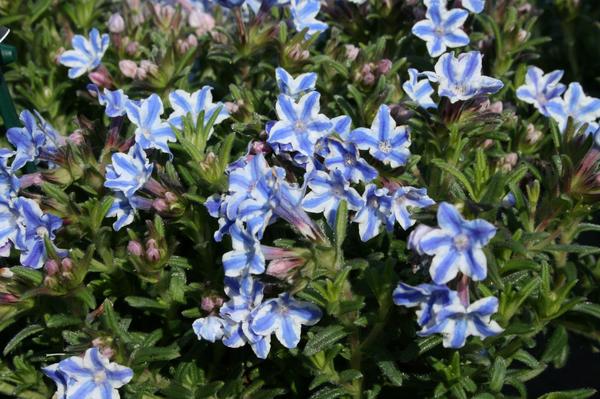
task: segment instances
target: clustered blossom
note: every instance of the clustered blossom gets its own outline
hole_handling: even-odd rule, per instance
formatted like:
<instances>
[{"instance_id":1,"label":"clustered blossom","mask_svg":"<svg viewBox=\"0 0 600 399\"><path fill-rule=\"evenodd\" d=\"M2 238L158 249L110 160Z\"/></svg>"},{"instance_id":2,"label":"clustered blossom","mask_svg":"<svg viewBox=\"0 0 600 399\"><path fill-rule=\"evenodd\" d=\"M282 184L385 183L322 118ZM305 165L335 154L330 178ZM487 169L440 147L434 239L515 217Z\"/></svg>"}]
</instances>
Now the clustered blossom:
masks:
<instances>
[{"instance_id":1,"label":"clustered blossom","mask_svg":"<svg viewBox=\"0 0 600 399\"><path fill-rule=\"evenodd\" d=\"M87 350L83 357L73 356L51 365L44 367L41 371L55 382L57 390L53 397L59 399L87 399L91 398L104 399L120 399L118 389L127 384L133 378L133 371L129 368L109 361L107 357L103 356L99 349L94 347Z\"/></svg>"},{"instance_id":2,"label":"clustered blossom","mask_svg":"<svg viewBox=\"0 0 600 399\"><path fill-rule=\"evenodd\" d=\"M35 115L29 111L25 110L19 115L24 127L16 127L8 129L7 134L8 141L14 146L15 150L6 148L0 149L0 256L5 257L10 256L11 248L17 250L20 254L20 262L22 266L37 269L41 268L48 257L46 250L46 240L53 242L55 238L55 232L62 227L62 219L52 214L43 212L37 201L26 196L22 190L33 184L39 179L35 173L18 176L17 172L26 167L32 167L42 163L49 168L53 166L53 157L65 142L61 135L36 112ZM66 256L67 251L56 249L58 256Z\"/></svg>"},{"instance_id":3,"label":"clustered blossom","mask_svg":"<svg viewBox=\"0 0 600 399\"><path fill-rule=\"evenodd\" d=\"M570 119L572 119L575 129L579 129L583 124L587 126L585 133L594 135L597 145L600 145L600 137L597 133L600 128L600 99L585 95L582 86L576 82L570 83L567 89L560 81L565 71L557 70L546 74L538 67L530 66L525 77L525 83L516 90L517 98L532 105L543 115L551 118L557 122L560 130L564 132Z\"/></svg>"},{"instance_id":4,"label":"clustered blossom","mask_svg":"<svg viewBox=\"0 0 600 399\"><path fill-rule=\"evenodd\" d=\"M320 94L315 90L316 74L306 73L295 78L280 67L276 72L276 79L281 92L276 103L276 113L279 120L267 123L267 141L251 147L256 149L230 165L228 170L229 182L227 193L213 195L206 203L210 215L219 219L219 228L214 239L221 240L225 234L231 236L233 249L222 256L225 275L225 292L230 299L221 309L195 321L193 327L199 338L213 342L220 339L228 347L238 347L248 342L258 357L265 358L270 350L270 338L273 333L284 347L293 348L299 343L302 325L314 325L321 318L321 311L311 303L299 301L285 291L276 298L265 299L260 278L265 273L284 280L304 264L302 251L287 250L261 245L266 229L278 219L283 219L305 238L317 245L327 239L319 226L306 212L317 215L322 214L329 225L334 227L342 200L353 214L352 221L358 224L361 240L367 241L379 234L382 227L391 232L397 220L404 229L415 223L411 213L413 209L427 207L433 204L425 189L390 185L389 190L377 181L378 171L362 157L360 150L368 151L372 157L390 168L398 168L405 165L410 155L409 128L397 125L386 105L380 107L370 129L362 128L352 130L350 117L344 116L330 118L320 113ZM304 170L301 176L291 175L291 169L270 166L264 150L269 144L280 164L289 163ZM366 183L362 197L353 185ZM266 260L270 265L265 271Z\"/></svg>"}]
</instances>

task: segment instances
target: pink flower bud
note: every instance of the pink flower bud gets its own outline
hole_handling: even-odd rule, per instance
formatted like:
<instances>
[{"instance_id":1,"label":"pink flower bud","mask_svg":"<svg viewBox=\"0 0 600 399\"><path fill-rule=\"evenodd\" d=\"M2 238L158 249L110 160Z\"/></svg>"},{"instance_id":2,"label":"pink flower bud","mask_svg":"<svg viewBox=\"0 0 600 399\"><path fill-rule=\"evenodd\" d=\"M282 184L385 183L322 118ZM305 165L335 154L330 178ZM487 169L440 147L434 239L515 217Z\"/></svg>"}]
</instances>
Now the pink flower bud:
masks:
<instances>
[{"instance_id":1,"label":"pink flower bud","mask_svg":"<svg viewBox=\"0 0 600 399\"><path fill-rule=\"evenodd\" d=\"M158 71L158 66L152 62L148 60L142 60L140 63L140 68L144 70L148 73L152 75L155 75Z\"/></svg>"},{"instance_id":2,"label":"pink flower bud","mask_svg":"<svg viewBox=\"0 0 600 399\"><path fill-rule=\"evenodd\" d=\"M101 88L109 88L113 86L113 81L108 70L103 66L101 66L94 71L88 74L89 79L95 84Z\"/></svg>"},{"instance_id":3,"label":"pink flower bud","mask_svg":"<svg viewBox=\"0 0 600 399\"><path fill-rule=\"evenodd\" d=\"M270 153L271 149L269 145L266 143L262 141L254 141L253 143L252 141L250 152L253 154L265 154Z\"/></svg>"},{"instance_id":4,"label":"pink flower bud","mask_svg":"<svg viewBox=\"0 0 600 399\"><path fill-rule=\"evenodd\" d=\"M282 259L272 260L267 267L266 274L281 279L287 278L291 271L296 268L300 266L304 263L304 260L300 258L289 258L287 259Z\"/></svg>"},{"instance_id":5,"label":"pink flower bud","mask_svg":"<svg viewBox=\"0 0 600 399\"><path fill-rule=\"evenodd\" d=\"M176 43L176 47L178 52L181 54L184 54L191 48L186 40L178 39Z\"/></svg>"},{"instance_id":6,"label":"pink flower bud","mask_svg":"<svg viewBox=\"0 0 600 399\"><path fill-rule=\"evenodd\" d=\"M209 296L210 297L203 297L201 300L201 309L207 312L211 312L215 307L215 304L213 298Z\"/></svg>"},{"instance_id":7,"label":"pink flower bud","mask_svg":"<svg viewBox=\"0 0 600 399\"><path fill-rule=\"evenodd\" d=\"M68 136L67 140L72 143L76 145L81 145L84 141L84 136L82 131L78 129L74 132Z\"/></svg>"},{"instance_id":8,"label":"pink flower bud","mask_svg":"<svg viewBox=\"0 0 600 399\"><path fill-rule=\"evenodd\" d=\"M0 304L10 304L18 302L18 297L14 296L13 294L7 293L0 293Z\"/></svg>"},{"instance_id":9,"label":"pink flower bud","mask_svg":"<svg viewBox=\"0 0 600 399\"><path fill-rule=\"evenodd\" d=\"M178 200L178 196L175 194L171 192L167 191L164 195L164 197L167 202L167 203L171 204L177 201Z\"/></svg>"},{"instance_id":10,"label":"pink flower bud","mask_svg":"<svg viewBox=\"0 0 600 399\"><path fill-rule=\"evenodd\" d=\"M379 73L383 75L387 74L391 71L392 65L393 65L391 60L387 59L383 59L378 62L377 67Z\"/></svg>"},{"instance_id":11,"label":"pink flower bud","mask_svg":"<svg viewBox=\"0 0 600 399\"><path fill-rule=\"evenodd\" d=\"M132 41L128 43L127 44L125 48L126 53L130 55L135 55L138 51L139 47L139 43L136 41Z\"/></svg>"},{"instance_id":12,"label":"pink flower bud","mask_svg":"<svg viewBox=\"0 0 600 399\"><path fill-rule=\"evenodd\" d=\"M14 274L9 268L3 267L4 268L0 268L0 277L7 279L13 278Z\"/></svg>"},{"instance_id":13,"label":"pink flower bud","mask_svg":"<svg viewBox=\"0 0 600 399\"><path fill-rule=\"evenodd\" d=\"M154 262L158 262L156 261L160 260L160 253L158 249L154 247L153 247L146 249L146 257L149 261Z\"/></svg>"},{"instance_id":14,"label":"pink flower bud","mask_svg":"<svg viewBox=\"0 0 600 399\"><path fill-rule=\"evenodd\" d=\"M74 266L73 262L71 258L66 257L61 260L61 264L63 272L69 272L73 270L73 266Z\"/></svg>"},{"instance_id":15,"label":"pink flower bud","mask_svg":"<svg viewBox=\"0 0 600 399\"><path fill-rule=\"evenodd\" d=\"M530 144L534 144L538 142L542 137L542 132L537 129L534 125L530 123L527 127L526 134L526 141Z\"/></svg>"},{"instance_id":16,"label":"pink flower bud","mask_svg":"<svg viewBox=\"0 0 600 399\"><path fill-rule=\"evenodd\" d=\"M155 248L157 247L157 243L156 240L151 238L146 241L146 247L151 248Z\"/></svg>"},{"instance_id":17,"label":"pink flower bud","mask_svg":"<svg viewBox=\"0 0 600 399\"><path fill-rule=\"evenodd\" d=\"M347 59L352 62L353 61L357 58L360 51L360 49L352 44L349 44L345 45L345 54Z\"/></svg>"},{"instance_id":18,"label":"pink flower bud","mask_svg":"<svg viewBox=\"0 0 600 399\"><path fill-rule=\"evenodd\" d=\"M125 22L122 16L118 13L113 13L109 19L108 24L108 28L111 33L115 33L116 34L121 33L124 31L125 27Z\"/></svg>"},{"instance_id":19,"label":"pink flower bud","mask_svg":"<svg viewBox=\"0 0 600 399\"><path fill-rule=\"evenodd\" d=\"M188 23L190 27L194 28L196 35L201 36L214 30L215 26L215 21L213 17L209 14L202 11L198 9L194 9L189 15L188 19Z\"/></svg>"},{"instance_id":20,"label":"pink flower bud","mask_svg":"<svg viewBox=\"0 0 600 399\"><path fill-rule=\"evenodd\" d=\"M162 198L158 198L154 200L152 206L156 211L161 212L165 212L169 210L169 206L166 200Z\"/></svg>"},{"instance_id":21,"label":"pink flower bud","mask_svg":"<svg viewBox=\"0 0 600 399\"><path fill-rule=\"evenodd\" d=\"M375 76L371 73L369 73L365 75L362 78L365 85L369 86L373 85L375 81Z\"/></svg>"},{"instance_id":22,"label":"pink flower bud","mask_svg":"<svg viewBox=\"0 0 600 399\"><path fill-rule=\"evenodd\" d=\"M135 75L135 77L139 80L144 80L146 79L148 74L146 70L142 68L137 68Z\"/></svg>"},{"instance_id":23,"label":"pink flower bud","mask_svg":"<svg viewBox=\"0 0 600 399\"><path fill-rule=\"evenodd\" d=\"M51 259L47 261L46 261L44 265L44 267L46 271L47 276L52 276L56 274L59 270L59 268L58 264L55 260Z\"/></svg>"},{"instance_id":24,"label":"pink flower bud","mask_svg":"<svg viewBox=\"0 0 600 399\"><path fill-rule=\"evenodd\" d=\"M128 60L122 60L120 61L119 62L119 68L122 74L127 77L132 78L132 79L136 77L136 73L138 69L137 65L134 61Z\"/></svg>"},{"instance_id":25,"label":"pink flower bud","mask_svg":"<svg viewBox=\"0 0 600 399\"><path fill-rule=\"evenodd\" d=\"M138 241L132 240L128 242L127 249L127 250L130 255L139 256L141 256L143 249L142 245Z\"/></svg>"},{"instance_id":26,"label":"pink flower bud","mask_svg":"<svg viewBox=\"0 0 600 399\"><path fill-rule=\"evenodd\" d=\"M198 46L198 40L196 36L192 34L189 34L186 40L190 47L190 48L194 48Z\"/></svg>"},{"instance_id":27,"label":"pink flower bud","mask_svg":"<svg viewBox=\"0 0 600 399\"><path fill-rule=\"evenodd\" d=\"M43 176L40 172L36 172L34 173L26 174L21 176L19 179L21 189L27 188L33 186L38 186L42 184L44 180Z\"/></svg>"}]
</instances>

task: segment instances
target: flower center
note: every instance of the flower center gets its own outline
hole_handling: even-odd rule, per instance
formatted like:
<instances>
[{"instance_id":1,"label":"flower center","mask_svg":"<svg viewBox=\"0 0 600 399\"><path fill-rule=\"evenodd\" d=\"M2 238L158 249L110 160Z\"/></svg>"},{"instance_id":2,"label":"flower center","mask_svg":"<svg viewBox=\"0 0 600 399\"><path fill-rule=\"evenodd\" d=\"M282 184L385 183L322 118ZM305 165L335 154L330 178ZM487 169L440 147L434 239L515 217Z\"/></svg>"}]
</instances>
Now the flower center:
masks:
<instances>
[{"instance_id":1,"label":"flower center","mask_svg":"<svg viewBox=\"0 0 600 399\"><path fill-rule=\"evenodd\" d=\"M385 153L387 153L391 152L392 148L391 144L388 139L384 141L380 141L378 146L379 150Z\"/></svg>"},{"instance_id":2,"label":"flower center","mask_svg":"<svg viewBox=\"0 0 600 399\"><path fill-rule=\"evenodd\" d=\"M344 163L349 166L352 166L356 164L356 160L351 154L348 154L344 155Z\"/></svg>"},{"instance_id":3,"label":"flower center","mask_svg":"<svg viewBox=\"0 0 600 399\"><path fill-rule=\"evenodd\" d=\"M104 382L107 378L106 374L104 370L97 371L94 375L93 379L96 384L100 384Z\"/></svg>"},{"instance_id":4,"label":"flower center","mask_svg":"<svg viewBox=\"0 0 600 399\"><path fill-rule=\"evenodd\" d=\"M303 121L299 120L296 120L294 124L294 131L297 133L303 133L306 129L306 125Z\"/></svg>"},{"instance_id":5,"label":"flower center","mask_svg":"<svg viewBox=\"0 0 600 399\"><path fill-rule=\"evenodd\" d=\"M454 246L455 246L457 250L462 251L466 250L469 247L470 243L469 237L466 235L461 233L454 238Z\"/></svg>"},{"instance_id":6,"label":"flower center","mask_svg":"<svg viewBox=\"0 0 600 399\"><path fill-rule=\"evenodd\" d=\"M464 83L460 83L462 84L458 84L454 85L454 92L460 95L464 95L469 89L468 85Z\"/></svg>"},{"instance_id":7,"label":"flower center","mask_svg":"<svg viewBox=\"0 0 600 399\"><path fill-rule=\"evenodd\" d=\"M378 198L374 197L368 200L368 202L370 207L374 208L378 208L379 204Z\"/></svg>"},{"instance_id":8,"label":"flower center","mask_svg":"<svg viewBox=\"0 0 600 399\"><path fill-rule=\"evenodd\" d=\"M46 236L48 236L49 233L46 227L42 226L40 226L36 228L36 233L38 237L42 238Z\"/></svg>"},{"instance_id":9,"label":"flower center","mask_svg":"<svg viewBox=\"0 0 600 399\"><path fill-rule=\"evenodd\" d=\"M332 187L332 192L335 196L340 197L342 197L344 193L344 187L340 184L334 184Z\"/></svg>"},{"instance_id":10,"label":"flower center","mask_svg":"<svg viewBox=\"0 0 600 399\"><path fill-rule=\"evenodd\" d=\"M441 26L437 26L434 30L434 31L437 36L444 36L445 32L444 28Z\"/></svg>"},{"instance_id":11,"label":"flower center","mask_svg":"<svg viewBox=\"0 0 600 399\"><path fill-rule=\"evenodd\" d=\"M150 138L152 134L150 130L151 129L146 128L142 128L142 134L146 139L150 139Z\"/></svg>"}]
</instances>

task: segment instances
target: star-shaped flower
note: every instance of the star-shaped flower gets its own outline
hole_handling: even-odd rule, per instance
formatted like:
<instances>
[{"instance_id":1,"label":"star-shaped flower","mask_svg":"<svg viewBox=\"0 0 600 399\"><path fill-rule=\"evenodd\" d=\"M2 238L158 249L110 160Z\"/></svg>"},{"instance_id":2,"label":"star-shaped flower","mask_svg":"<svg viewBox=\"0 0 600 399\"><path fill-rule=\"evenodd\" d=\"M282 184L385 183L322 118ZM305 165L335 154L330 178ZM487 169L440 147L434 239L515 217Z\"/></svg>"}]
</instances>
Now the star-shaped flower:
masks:
<instances>
[{"instance_id":1,"label":"star-shaped flower","mask_svg":"<svg viewBox=\"0 0 600 399\"><path fill-rule=\"evenodd\" d=\"M568 118L571 117L577 128L585 123L593 125L596 119L600 118L600 99L585 95L581 86L579 83L571 83L564 94L563 98L555 98L547 103L546 108L549 114L558 124L562 132L566 129ZM588 128L588 132L593 132L596 130Z\"/></svg>"},{"instance_id":2,"label":"star-shaped flower","mask_svg":"<svg viewBox=\"0 0 600 399\"><path fill-rule=\"evenodd\" d=\"M297 31L301 31L307 28L307 36L309 37L315 34L318 34L328 29L328 25L316 19L320 10L321 4L319 0L291 0L290 8L293 23Z\"/></svg>"},{"instance_id":3,"label":"star-shaped flower","mask_svg":"<svg viewBox=\"0 0 600 399\"><path fill-rule=\"evenodd\" d=\"M396 123L391 116L389 107L386 105L381 105L373 121L370 129L366 128L359 128L352 131L349 136L349 141L353 143L361 150L368 150L373 157L394 168L404 165L410 156L410 152L408 148L410 146L409 129L405 126L396 126Z\"/></svg>"},{"instance_id":4,"label":"star-shaped flower","mask_svg":"<svg viewBox=\"0 0 600 399\"><path fill-rule=\"evenodd\" d=\"M231 235L233 250L228 252L223 255L223 267L225 271L225 275L229 277L238 277L247 274L262 274L265 270L265 259L261 250L260 241L253 235L246 231L239 221L232 225L229 231Z\"/></svg>"},{"instance_id":5,"label":"star-shaped flower","mask_svg":"<svg viewBox=\"0 0 600 399\"><path fill-rule=\"evenodd\" d=\"M564 73L561 69L545 74L541 69L534 66L530 66L527 71L525 78L525 84L516 89L516 94L519 99L530 104L533 104L540 113L545 116L550 116L546 107L547 103L552 100L559 97L565 90L565 85L559 83Z\"/></svg>"},{"instance_id":6,"label":"star-shaped flower","mask_svg":"<svg viewBox=\"0 0 600 399\"><path fill-rule=\"evenodd\" d=\"M420 247L426 254L434 256L430 269L431 277L436 284L443 284L455 278L459 271L477 281L485 279L487 275L487 259L482 249L495 235L496 229L493 225L483 219L465 220L454 206L444 202L438 207L437 218L439 227L426 234L420 241Z\"/></svg>"},{"instance_id":7,"label":"star-shaped flower","mask_svg":"<svg viewBox=\"0 0 600 399\"><path fill-rule=\"evenodd\" d=\"M316 213L324 213L328 224L331 226L335 225L339 205L342 200L346 201L349 210L358 210L362 205L362 199L356 190L350 187L350 183L344 177L340 171L334 171L329 174L322 171L314 171L308 179L308 186L312 191L306 195L302 202L302 206L307 212Z\"/></svg>"},{"instance_id":8,"label":"star-shaped flower","mask_svg":"<svg viewBox=\"0 0 600 399\"><path fill-rule=\"evenodd\" d=\"M182 90L176 90L169 95L169 100L174 111L169 117L169 122L179 129L183 129L183 120L186 115L190 115L195 127L199 115L203 112L203 123L206 127L217 111L213 126L218 124L229 117L229 112L222 102L213 103L212 91L212 87L208 86L204 86L203 88L193 93L189 93ZM211 130L209 131L208 138L212 135L213 130L211 125Z\"/></svg>"},{"instance_id":9,"label":"star-shaped flower","mask_svg":"<svg viewBox=\"0 0 600 399\"><path fill-rule=\"evenodd\" d=\"M125 105L129 100L129 99L122 89L112 91L105 88L102 93L97 86L93 84L89 84L87 87L89 92L94 92L98 99L99 104L106 107L105 114L109 117L113 118L125 115L126 114Z\"/></svg>"},{"instance_id":10,"label":"star-shaped flower","mask_svg":"<svg viewBox=\"0 0 600 399\"><path fill-rule=\"evenodd\" d=\"M481 74L482 64L482 55L477 51L471 51L455 57L453 53L447 53L441 56L435 66L435 75L428 74L429 78L439 83L438 91L439 97L446 97L453 103L460 101L465 101L479 95L496 93L504 86L501 81Z\"/></svg>"},{"instance_id":11,"label":"star-shaped flower","mask_svg":"<svg viewBox=\"0 0 600 399\"><path fill-rule=\"evenodd\" d=\"M74 79L88 72L92 71L101 64L102 58L108 47L110 40L108 34L104 34L100 35L99 31L94 27L89 33L89 39L81 35L75 35L72 40L73 50L65 51L59 58L59 62L63 65L69 68L68 74L69 78Z\"/></svg>"},{"instance_id":12,"label":"star-shaped flower","mask_svg":"<svg viewBox=\"0 0 600 399\"><path fill-rule=\"evenodd\" d=\"M320 95L317 91L305 95L296 103L291 97L284 95L279 95L276 106L276 110L279 120L270 130L268 142L285 145L290 145L293 151L297 151L307 156L312 157L315 150L315 144L319 138L327 136L331 132L332 124L328 118L319 112L319 105Z\"/></svg>"},{"instance_id":13,"label":"star-shaped flower","mask_svg":"<svg viewBox=\"0 0 600 399\"><path fill-rule=\"evenodd\" d=\"M281 94L284 94L296 99L309 92L314 91L317 79L317 73L304 73L294 78L284 69L279 66L276 70L276 80Z\"/></svg>"},{"instance_id":14,"label":"star-shaped flower","mask_svg":"<svg viewBox=\"0 0 600 399\"><path fill-rule=\"evenodd\" d=\"M393 292L393 300L396 305L408 307L420 307L417 313L418 325L425 326L435 319L435 315L443 308L451 304L458 303L459 300L456 292L451 290L446 285L425 284L421 284L415 287L401 282Z\"/></svg>"},{"instance_id":15,"label":"star-shaped flower","mask_svg":"<svg viewBox=\"0 0 600 399\"><path fill-rule=\"evenodd\" d=\"M318 307L311 303L297 300L287 293L283 293L277 298L267 300L254 311L251 326L252 331L258 335L265 336L269 336L274 332L279 342L287 348L291 349L296 347L300 340L302 325L312 326L318 322L322 317L322 313Z\"/></svg>"},{"instance_id":16,"label":"star-shaped flower","mask_svg":"<svg viewBox=\"0 0 600 399\"><path fill-rule=\"evenodd\" d=\"M97 348L90 348L85 353L84 357L74 356L63 360L57 364L51 365L42 370L57 383L57 398L63 392L65 398L82 399L96 398L109 399L119 399L118 389L129 382L133 376L133 372L130 368L114 363L109 362L108 358L102 355ZM67 385L62 385L65 380Z\"/></svg>"},{"instance_id":17,"label":"star-shaped flower","mask_svg":"<svg viewBox=\"0 0 600 399\"><path fill-rule=\"evenodd\" d=\"M129 200L150 178L153 169L153 165L149 163L145 153L141 146L133 145L127 154L121 153L115 153L112 157L112 164L106 167L106 179L104 186L113 190L122 192Z\"/></svg>"},{"instance_id":18,"label":"star-shaped flower","mask_svg":"<svg viewBox=\"0 0 600 399\"><path fill-rule=\"evenodd\" d=\"M356 183L361 181L368 183L377 177L377 170L370 165L361 157L357 148L353 143L345 142L341 142L337 140L330 140L328 147L329 151L324 160L324 165L330 170L335 170L340 171L346 180Z\"/></svg>"},{"instance_id":19,"label":"star-shaped flower","mask_svg":"<svg viewBox=\"0 0 600 399\"><path fill-rule=\"evenodd\" d=\"M51 154L55 152L61 141L57 132L38 114L35 115L27 110L23 110L20 115L20 119L24 127L15 127L8 129L6 135L8 140L16 149L14 158L10 168L15 171L20 169L29 162L37 162L40 155Z\"/></svg>"},{"instance_id":20,"label":"star-shaped flower","mask_svg":"<svg viewBox=\"0 0 600 399\"><path fill-rule=\"evenodd\" d=\"M361 240L365 242L379 234L382 223L388 231L393 231L394 217L391 211L392 199L388 194L388 190L385 188L378 189L374 184L370 184L365 187L363 195L363 205L354 217L353 222L359 223L359 233Z\"/></svg>"},{"instance_id":21,"label":"star-shaped flower","mask_svg":"<svg viewBox=\"0 0 600 399\"><path fill-rule=\"evenodd\" d=\"M432 205L436 203L427 194L427 190L424 188L416 188L409 186L399 187L393 194L392 201L392 211L397 221L404 230L407 230L415 224L416 220L412 218L409 208L413 207L416 208L424 208Z\"/></svg>"},{"instance_id":22,"label":"star-shaped flower","mask_svg":"<svg viewBox=\"0 0 600 399\"><path fill-rule=\"evenodd\" d=\"M161 116L164 111L163 104L160 98L157 94L151 94L149 97L140 101L128 101L125 105L125 109L129 120L136 126L135 133L135 137L136 143L144 149L154 148L159 150L172 156L167 143L176 141L176 137L168 123L161 120Z\"/></svg>"},{"instance_id":23,"label":"star-shaped flower","mask_svg":"<svg viewBox=\"0 0 600 399\"><path fill-rule=\"evenodd\" d=\"M465 46L469 43L469 36L461 29L468 16L468 12L462 9L458 9L447 10L445 4L441 2L431 2L427 9L426 15L426 19L418 22L413 26L412 31L413 34L426 42L427 47L429 54L433 57L437 57L444 53L447 48L453 48Z\"/></svg>"},{"instance_id":24,"label":"star-shaped flower","mask_svg":"<svg viewBox=\"0 0 600 399\"><path fill-rule=\"evenodd\" d=\"M483 339L492 336L500 334L503 330L496 321L491 320L491 315L497 312L498 306L498 301L496 297L485 297L471 304L467 307L459 302L455 302L452 304L444 307L436 314L435 319L430 325L422 329L418 334L424 336L439 333L443 333L443 347L458 348L464 346L467 336L477 336Z\"/></svg>"},{"instance_id":25,"label":"star-shaped flower","mask_svg":"<svg viewBox=\"0 0 600 399\"><path fill-rule=\"evenodd\" d=\"M409 80L403 83L402 87L404 91L409 97L412 100L424 109L433 108L437 108L437 105L430 96L435 92L428 79L418 80L419 76L419 72L415 69L409 67L408 71L409 75Z\"/></svg>"}]
</instances>

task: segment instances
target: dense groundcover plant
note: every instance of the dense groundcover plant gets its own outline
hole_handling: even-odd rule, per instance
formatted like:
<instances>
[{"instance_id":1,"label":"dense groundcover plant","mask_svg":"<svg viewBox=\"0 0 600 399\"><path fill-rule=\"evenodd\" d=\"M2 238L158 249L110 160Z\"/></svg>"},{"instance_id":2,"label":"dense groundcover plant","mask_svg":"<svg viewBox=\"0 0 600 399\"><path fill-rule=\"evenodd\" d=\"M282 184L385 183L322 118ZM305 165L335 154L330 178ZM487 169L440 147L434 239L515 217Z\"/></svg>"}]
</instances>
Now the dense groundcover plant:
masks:
<instances>
[{"instance_id":1,"label":"dense groundcover plant","mask_svg":"<svg viewBox=\"0 0 600 399\"><path fill-rule=\"evenodd\" d=\"M527 398L529 383L547 369L564 367L575 336L590 350L600 341L600 246L586 238L596 232L600 191L600 109L597 46L599 7L594 1L558 0L263 0L125 0L0 0L0 23L13 29L7 42L17 47L18 60L3 69L20 114L20 126L7 127L0 150L0 395L21 398L386 398L390 397ZM594 388L573 386L571 391L545 392L544 398L586 398L595 395Z\"/></svg>"}]
</instances>

